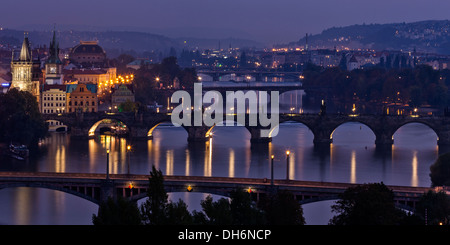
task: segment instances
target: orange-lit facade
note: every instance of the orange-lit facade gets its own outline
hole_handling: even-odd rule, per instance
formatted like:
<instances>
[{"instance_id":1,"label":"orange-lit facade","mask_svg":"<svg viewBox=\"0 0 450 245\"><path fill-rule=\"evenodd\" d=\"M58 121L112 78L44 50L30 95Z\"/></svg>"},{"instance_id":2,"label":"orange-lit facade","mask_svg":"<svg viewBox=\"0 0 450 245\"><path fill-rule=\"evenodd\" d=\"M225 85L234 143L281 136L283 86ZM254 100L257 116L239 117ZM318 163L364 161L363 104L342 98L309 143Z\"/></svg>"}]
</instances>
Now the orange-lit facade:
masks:
<instances>
[{"instance_id":1,"label":"orange-lit facade","mask_svg":"<svg viewBox=\"0 0 450 245\"><path fill-rule=\"evenodd\" d=\"M67 112L70 113L78 111L87 112L98 112L98 107L97 84L85 84L79 83L81 84L71 84L67 85Z\"/></svg>"}]
</instances>

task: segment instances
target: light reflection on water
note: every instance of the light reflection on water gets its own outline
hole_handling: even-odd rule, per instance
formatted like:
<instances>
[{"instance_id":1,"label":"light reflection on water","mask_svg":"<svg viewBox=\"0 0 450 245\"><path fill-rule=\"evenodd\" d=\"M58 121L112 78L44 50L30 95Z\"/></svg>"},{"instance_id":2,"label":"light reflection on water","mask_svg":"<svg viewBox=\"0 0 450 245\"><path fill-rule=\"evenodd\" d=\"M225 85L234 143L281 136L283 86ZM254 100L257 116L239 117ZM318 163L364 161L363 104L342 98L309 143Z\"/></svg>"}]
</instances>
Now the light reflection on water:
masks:
<instances>
[{"instance_id":1,"label":"light reflection on water","mask_svg":"<svg viewBox=\"0 0 450 245\"><path fill-rule=\"evenodd\" d=\"M357 123L346 123L337 128L333 134L333 142L327 150L319 151L313 148L313 136L307 127L298 123L285 123L280 126L279 134L267 145L251 145L250 134L244 127L214 127L213 138L204 144L188 144L186 131L182 128L160 125L153 133L153 140L145 141L133 141L100 135L90 140L75 140L64 134L54 134L43 142L41 149L43 153L38 159L33 159L26 163L5 159L0 167L0 171L31 171L104 173L106 169L106 150L110 148L110 173L121 173L148 174L153 164L167 175L189 175L243 177L259 178L270 177L270 168L269 155L275 154L274 178L286 179L286 150L290 150L289 165L289 179L354 183L384 182L389 185L430 186L429 167L437 158L439 149L436 143L436 134L426 126L419 124L409 124L400 128L393 137L395 143L390 152L378 153L375 147L375 136L368 127ZM97 206L77 197L57 191L29 188L12 188L0 190L0 224L91 224L92 214L97 212ZM326 224L331 217L330 206L335 202L327 201L303 206L307 224ZM175 202L179 197L186 201L191 210L200 208L200 201L207 195L199 193L175 193L170 195ZM126 147L130 143L133 150L128 154ZM127 159L132 160L129 165Z\"/></svg>"}]
</instances>

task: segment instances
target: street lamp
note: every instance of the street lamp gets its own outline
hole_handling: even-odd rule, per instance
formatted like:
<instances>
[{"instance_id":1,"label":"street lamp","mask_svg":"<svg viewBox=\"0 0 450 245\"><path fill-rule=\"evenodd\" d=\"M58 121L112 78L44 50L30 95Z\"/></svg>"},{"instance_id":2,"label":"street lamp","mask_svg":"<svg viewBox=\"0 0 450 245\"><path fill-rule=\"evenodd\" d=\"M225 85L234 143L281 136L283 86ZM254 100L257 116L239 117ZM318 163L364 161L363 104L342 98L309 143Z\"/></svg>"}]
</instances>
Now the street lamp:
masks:
<instances>
[{"instance_id":1,"label":"street lamp","mask_svg":"<svg viewBox=\"0 0 450 245\"><path fill-rule=\"evenodd\" d=\"M106 164L106 179L109 180L109 149L107 149L107 153Z\"/></svg>"},{"instance_id":2,"label":"street lamp","mask_svg":"<svg viewBox=\"0 0 450 245\"><path fill-rule=\"evenodd\" d=\"M271 185L275 184L274 183L274 172L273 174L274 170L274 155L271 155Z\"/></svg>"},{"instance_id":3,"label":"street lamp","mask_svg":"<svg viewBox=\"0 0 450 245\"><path fill-rule=\"evenodd\" d=\"M289 180L289 161L290 151L288 151L290 150L286 151L286 180Z\"/></svg>"},{"instance_id":4,"label":"street lamp","mask_svg":"<svg viewBox=\"0 0 450 245\"><path fill-rule=\"evenodd\" d=\"M130 173L130 157L131 149L131 145L127 145L127 149L128 159L127 163L128 169L128 176Z\"/></svg>"}]
</instances>

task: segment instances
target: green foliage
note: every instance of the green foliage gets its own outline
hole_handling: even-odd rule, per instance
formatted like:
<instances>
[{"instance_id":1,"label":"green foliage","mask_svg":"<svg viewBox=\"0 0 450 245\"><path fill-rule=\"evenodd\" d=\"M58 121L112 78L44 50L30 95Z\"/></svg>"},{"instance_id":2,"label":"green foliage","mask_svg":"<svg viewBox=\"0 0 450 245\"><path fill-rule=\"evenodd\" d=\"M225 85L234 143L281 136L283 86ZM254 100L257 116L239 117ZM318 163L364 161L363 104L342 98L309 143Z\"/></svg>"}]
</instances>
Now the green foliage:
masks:
<instances>
[{"instance_id":1,"label":"green foliage","mask_svg":"<svg viewBox=\"0 0 450 245\"><path fill-rule=\"evenodd\" d=\"M340 194L340 198L332 208L332 212L338 213L330 220L329 224L334 225L397 225L402 223L406 216L404 212L395 207L393 190L391 190L382 183L374 183L372 184L365 184L354 187L348 188L344 193Z\"/></svg>"},{"instance_id":2,"label":"green foliage","mask_svg":"<svg viewBox=\"0 0 450 245\"><path fill-rule=\"evenodd\" d=\"M214 203L211 196L206 197L201 203L203 212L198 212L194 211L193 214L195 224L210 225L251 225L264 224L265 221L264 212L256 206L256 205L251 199L250 194L242 190L238 189L231 193L230 199L225 198L221 198Z\"/></svg>"},{"instance_id":3,"label":"green foliage","mask_svg":"<svg viewBox=\"0 0 450 245\"><path fill-rule=\"evenodd\" d=\"M305 225L305 220L303 214L303 210L301 206L297 200L295 200L294 195L288 191L280 190L268 198L270 199L266 201L264 209L265 211L268 224L275 225Z\"/></svg>"},{"instance_id":4,"label":"green foliage","mask_svg":"<svg viewBox=\"0 0 450 245\"><path fill-rule=\"evenodd\" d=\"M161 97L161 94L159 90L160 86L167 88L172 85L175 78L179 78L181 89L189 89L193 88L193 84L198 81L198 77L195 68L189 68L181 69L177 63L176 57L169 57L164 59L160 64L156 64L149 66L145 65L136 71L134 80L136 100L144 104L148 104L152 102L157 101L161 103L165 102L166 97Z\"/></svg>"},{"instance_id":5,"label":"green foliage","mask_svg":"<svg viewBox=\"0 0 450 245\"><path fill-rule=\"evenodd\" d=\"M101 204L99 207L98 215L93 214L92 221L94 225L141 225L141 220L140 213L136 203L128 201L122 198L120 198L116 201L109 197L106 202Z\"/></svg>"},{"instance_id":6,"label":"green foliage","mask_svg":"<svg viewBox=\"0 0 450 245\"><path fill-rule=\"evenodd\" d=\"M409 68L396 64L400 68L394 69L389 69L379 66L366 69L357 69L350 71L336 67L324 69L320 69L314 66L309 66L305 69L304 74L305 78L303 83L307 92L319 87L331 88L331 98L337 103L354 103L355 96L362 102L374 102L379 103L386 102L391 103L398 102L415 106L429 105L440 108L443 108L449 104L449 96L448 87L450 80L450 72L447 70L438 71L427 65L419 65L414 68Z\"/></svg>"},{"instance_id":7,"label":"green foliage","mask_svg":"<svg viewBox=\"0 0 450 245\"><path fill-rule=\"evenodd\" d=\"M195 211L193 213L195 223L199 224L212 225L229 225L233 224L233 221L231 212L231 208L229 200L225 198L221 198L217 201L213 203L213 199L209 194L205 199L201 201L201 204L203 212L199 212Z\"/></svg>"},{"instance_id":8,"label":"green foliage","mask_svg":"<svg viewBox=\"0 0 450 245\"><path fill-rule=\"evenodd\" d=\"M5 94L0 94L0 141L5 143L16 142L32 146L36 146L39 139L45 137L48 130L48 128L39 111L37 100L31 93L17 90L18 89L11 89Z\"/></svg>"},{"instance_id":9,"label":"green foliage","mask_svg":"<svg viewBox=\"0 0 450 245\"><path fill-rule=\"evenodd\" d=\"M142 223L150 225L185 225L191 223L192 219L191 215L187 209L187 206L181 199L176 203L169 202L167 193L164 188L162 171L156 169L154 165L150 174L149 180L148 199L142 204L140 208L142 217Z\"/></svg>"},{"instance_id":10,"label":"green foliage","mask_svg":"<svg viewBox=\"0 0 450 245\"><path fill-rule=\"evenodd\" d=\"M257 225L265 224L288 225L300 225L305 224L302 208L290 192L284 191L280 191L273 195L271 195L267 201L267 205L261 208L251 199L251 195L243 190L239 189L232 191L229 198L222 198L214 202L211 196L207 196L204 200L201 201L202 211L194 211L190 213L187 206L181 199L175 203L168 200L168 195L164 188L162 172L153 166L150 173L147 200L138 208L135 204L121 199L116 202L111 199L100 206L98 216L93 215L93 224L98 225L143 224L150 225Z\"/></svg>"},{"instance_id":11,"label":"green foliage","mask_svg":"<svg viewBox=\"0 0 450 245\"><path fill-rule=\"evenodd\" d=\"M119 112L134 112L138 110L139 106L140 105L136 102L133 102L129 100L128 100L125 102L121 103L118 107Z\"/></svg>"},{"instance_id":12,"label":"green foliage","mask_svg":"<svg viewBox=\"0 0 450 245\"><path fill-rule=\"evenodd\" d=\"M415 210L416 208L416 215L420 217L424 221L426 216L426 223L426 224L431 225L439 225L441 221L443 225L449 225L450 211L450 199L447 194L443 191L436 192L432 191L429 191L423 195L421 199L416 205ZM425 222L422 222L423 225Z\"/></svg>"},{"instance_id":13,"label":"green foliage","mask_svg":"<svg viewBox=\"0 0 450 245\"><path fill-rule=\"evenodd\" d=\"M253 225L262 224L264 221L264 215L263 211L256 207L256 205L251 199L250 194L241 190L236 190L231 193L230 197L231 201L230 205L231 213L234 225Z\"/></svg>"},{"instance_id":14,"label":"green foliage","mask_svg":"<svg viewBox=\"0 0 450 245\"><path fill-rule=\"evenodd\" d=\"M440 155L436 161L430 166L430 177L432 184L433 188L435 186L449 186L450 184L450 153L446 153L441 155Z\"/></svg>"}]
</instances>

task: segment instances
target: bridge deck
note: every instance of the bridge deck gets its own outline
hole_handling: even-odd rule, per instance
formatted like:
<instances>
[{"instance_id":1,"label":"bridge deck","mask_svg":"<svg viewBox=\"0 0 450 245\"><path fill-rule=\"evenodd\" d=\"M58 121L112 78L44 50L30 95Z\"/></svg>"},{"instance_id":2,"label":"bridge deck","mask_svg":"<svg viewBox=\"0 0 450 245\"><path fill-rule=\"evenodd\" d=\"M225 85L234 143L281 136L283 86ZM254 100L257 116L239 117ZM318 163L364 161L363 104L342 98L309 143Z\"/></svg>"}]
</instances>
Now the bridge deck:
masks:
<instances>
[{"instance_id":1,"label":"bridge deck","mask_svg":"<svg viewBox=\"0 0 450 245\"><path fill-rule=\"evenodd\" d=\"M69 182L73 182L85 180L101 181L106 179L106 174L92 173L66 173L44 172L0 172L0 181L41 181L45 180L47 182L60 181L64 179ZM201 183L230 184L266 186L270 186L270 179L264 178L240 178L218 177L192 176L164 176L164 181L169 182L184 182ZM328 182L307 181L295 180L290 180L274 179L274 185L281 187L296 187L317 188L340 189L340 190L359 185L359 184ZM129 182L131 181L142 184L147 182L149 178L149 175L123 174L110 174L108 178L121 182ZM434 188L428 187L421 187L399 186L388 185L389 188L395 192L424 193L430 190L434 190Z\"/></svg>"}]
</instances>

